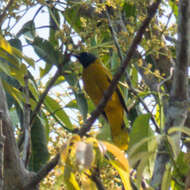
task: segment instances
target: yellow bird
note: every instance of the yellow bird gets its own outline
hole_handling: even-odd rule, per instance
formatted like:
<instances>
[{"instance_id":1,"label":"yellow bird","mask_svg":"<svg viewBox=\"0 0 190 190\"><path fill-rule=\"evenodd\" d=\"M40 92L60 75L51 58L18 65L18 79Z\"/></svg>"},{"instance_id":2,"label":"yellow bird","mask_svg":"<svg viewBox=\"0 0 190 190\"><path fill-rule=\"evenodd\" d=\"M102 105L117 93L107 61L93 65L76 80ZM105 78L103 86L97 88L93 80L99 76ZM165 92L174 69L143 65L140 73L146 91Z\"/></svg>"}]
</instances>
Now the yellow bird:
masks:
<instances>
[{"instance_id":1,"label":"yellow bird","mask_svg":"<svg viewBox=\"0 0 190 190\"><path fill-rule=\"evenodd\" d=\"M112 76L108 69L104 67L96 56L90 53L84 52L83 52L79 54L73 54L79 61L82 64L83 68L83 72L82 77L84 85L84 88L87 93L92 100L95 105L98 105L104 94L104 93L108 88L112 79ZM104 109L104 113L103 114L107 120L111 128L111 133L114 144L123 150L126 150L128 147L128 131L124 123L124 109L127 113L127 108L126 106L120 90L119 87L117 87Z\"/></svg>"}]
</instances>

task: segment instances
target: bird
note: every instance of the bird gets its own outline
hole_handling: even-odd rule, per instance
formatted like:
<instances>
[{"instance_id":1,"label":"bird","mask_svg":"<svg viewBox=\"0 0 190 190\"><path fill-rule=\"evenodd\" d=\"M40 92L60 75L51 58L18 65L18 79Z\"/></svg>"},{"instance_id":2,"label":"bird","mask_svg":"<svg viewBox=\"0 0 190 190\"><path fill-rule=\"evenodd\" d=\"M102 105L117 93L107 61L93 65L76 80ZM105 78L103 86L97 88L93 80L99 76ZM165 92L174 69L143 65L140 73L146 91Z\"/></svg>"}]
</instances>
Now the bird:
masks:
<instances>
[{"instance_id":1,"label":"bird","mask_svg":"<svg viewBox=\"0 0 190 190\"><path fill-rule=\"evenodd\" d=\"M97 106L100 102L100 101L103 97L106 90L107 90L111 83L112 79L112 75L110 71L106 68L94 54L86 52L82 52L78 54L72 54L73 56L77 58L77 59L83 67L82 77L84 88L84 89L87 93L91 99L93 103ZM128 132L128 130L125 125L124 120L125 115L124 114L125 111L128 112L128 110L125 104L121 91L118 86L117 86L111 97L108 101L104 109L104 110L103 114L106 119L108 122L111 129L111 134L113 143L118 147L123 150L127 150L129 141Z\"/></svg>"}]
</instances>

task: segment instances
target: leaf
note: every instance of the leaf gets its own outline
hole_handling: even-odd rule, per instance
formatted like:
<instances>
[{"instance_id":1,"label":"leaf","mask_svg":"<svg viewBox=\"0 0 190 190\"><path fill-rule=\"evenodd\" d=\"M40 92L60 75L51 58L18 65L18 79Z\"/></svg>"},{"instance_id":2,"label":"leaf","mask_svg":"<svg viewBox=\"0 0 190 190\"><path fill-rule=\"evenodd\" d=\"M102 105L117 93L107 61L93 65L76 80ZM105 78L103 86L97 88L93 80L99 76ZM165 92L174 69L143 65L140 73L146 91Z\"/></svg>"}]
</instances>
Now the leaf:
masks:
<instances>
[{"instance_id":1,"label":"leaf","mask_svg":"<svg viewBox=\"0 0 190 190\"><path fill-rule=\"evenodd\" d=\"M65 18L67 21L72 27L76 32L80 32L82 28L82 22L81 22L79 14L80 6L76 5L75 5L71 7L66 9L63 13Z\"/></svg>"},{"instance_id":2,"label":"leaf","mask_svg":"<svg viewBox=\"0 0 190 190\"><path fill-rule=\"evenodd\" d=\"M50 113L54 114L55 117L61 122L65 124L66 128L71 129L73 129L73 126L68 116L65 112L63 108L52 98L50 96L46 96L45 100L44 102L48 109L49 112L50 110Z\"/></svg>"},{"instance_id":3,"label":"leaf","mask_svg":"<svg viewBox=\"0 0 190 190\"><path fill-rule=\"evenodd\" d=\"M28 85L29 89L33 96L36 101L38 101L39 97L39 93L37 87L36 89L36 85L35 85L33 80L30 79L28 83Z\"/></svg>"},{"instance_id":4,"label":"leaf","mask_svg":"<svg viewBox=\"0 0 190 190\"><path fill-rule=\"evenodd\" d=\"M112 144L105 141L100 141L106 148L108 152L111 152L109 153L113 154L120 164L120 168L121 167L126 171L127 171L129 174L130 170L127 158L125 156L123 151L122 151L116 146Z\"/></svg>"},{"instance_id":5,"label":"leaf","mask_svg":"<svg viewBox=\"0 0 190 190\"><path fill-rule=\"evenodd\" d=\"M21 41L17 38L13 38L15 39L11 39L8 41L10 45L21 51L22 51L22 45Z\"/></svg>"},{"instance_id":6,"label":"leaf","mask_svg":"<svg viewBox=\"0 0 190 190\"><path fill-rule=\"evenodd\" d=\"M32 44L35 51L39 57L49 64L54 65L58 65L61 63L62 57L60 53L59 55L59 51L54 48L52 44L48 41L39 37L36 37L33 42Z\"/></svg>"},{"instance_id":7,"label":"leaf","mask_svg":"<svg viewBox=\"0 0 190 190\"><path fill-rule=\"evenodd\" d=\"M113 160L109 160L109 161L113 167L117 170L120 176L123 183L125 189L128 190L132 190L132 188L130 182L130 176L129 171L124 170L121 166L119 162Z\"/></svg>"},{"instance_id":8,"label":"leaf","mask_svg":"<svg viewBox=\"0 0 190 190\"><path fill-rule=\"evenodd\" d=\"M50 16L49 22L50 20L50 27L51 25L49 32L49 39L51 43L51 45L52 43L54 47L57 47L58 45L58 39L56 37L56 31L59 30L60 18L59 13L57 9L53 7L52 7L48 9L49 13L49 18Z\"/></svg>"},{"instance_id":9,"label":"leaf","mask_svg":"<svg viewBox=\"0 0 190 190\"><path fill-rule=\"evenodd\" d=\"M19 37L23 34L26 39L29 43L33 41L35 37L36 33L35 35L35 24L33 20L31 20L29 21L23 25L22 29L17 33L17 37Z\"/></svg>"},{"instance_id":10,"label":"leaf","mask_svg":"<svg viewBox=\"0 0 190 190\"><path fill-rule=\"evenodd\" d=\"M8 84L6 81L2 80L2 83L5 89L14 99L15 101L16 99L16 101L23 110L23 103L22 105L23 97L23 96L21 92L16 88Z\"/></svg>"},{"instance_id":11,"label":"leaf","mask_svg":"<svg viewBox=\"0 0 190 190\"><path fill-rule=\"evenodd\" d=\"M47 62L44 69L40 68L40 76L41 78L45 76L47 73L48 75L48 72L52 69L53 65L54 64L49 64Z\"/></svg>"},{"instance_id":12,"label":"leaf","mask_svg":"<svg viewBox=\"0 0 190 190\"><path fill-rule=\"evenodd\" d=\"M166 164L165 168L166 168L164 172L164 173L161 186L161 190L166 190L170 189L171 179L172 177L171 173L172 174L171 170L171 166L168 164Z\"/></svg>"},{"instance_id":13,"label":"leaf","mask_svg":"<svg viewBox=\"0 0 190 190\"><path fill-rule=\"evenodd\" d=\"M25 57L20 50L16 48L11 46L3 37L3 36L0 35L0 54L2 50L6 52L12 56L15 57L15 61L10 62L14 65L18 67L18 62L16 58L20 58L21 59L23 58L28 64L32 66L34 65L34 61L30 58L29 59L26 55ZM17 64L15 65L14 62L16 62Z\"/></svg>"},{"instance_id":14,"label":"leaf","mask_svg":"<svg viewBox=\"0 0 190 190\"><path fill-rule=\"evenodd\" d=\"M186 135L190 136L190 129L189 128L180 126L181 127L173 127L168 130L168 134L171 135L172 133L179 132L185 133Z\"/></svg>"},{"instance_id":15,"label":"leaf","mask_svg":"<svg viewBox=\"0 0 190 190\"><path fill-rule=\"evenodd\" d=\"M80 190L80 188L78 182L76 180L74 173L73 174L72 169L68 163L67 162L64 168L64 180L68 190Z\"/></svg>"},{"instance_id":16,"label":"leaf","mask_svg":"<svg viewBox=\"0 0 190 190\"><path fill-rule=\"evenodd\" d=\"M131 70L131 81L133 88L136 88L138 84L138 72L136 68L134 67L132 67Z\"/></svg>"},{"instance_id":17,"label":"leaf","mask_svg":"<svg viewBox=\"0 0 190 190\"><path fill-rule=\"evenodd\" d=\"M136 143L140 142L143 139L149 137L153 135L153 132L149 125L149 120L151 116L150 114L143 114L139 116L138 116L135 121L134 120L133 126L130 133L129 150L130 151ZM149 150L148 146L148 142L144 144L138 148L137 152L143 151L147 151Z\"/></svg>"},{"instance_id":18,"label":"leaf","mask_svg":"<svg viewBox=\"0 0 190 190\"><path fill-rule=\"evenodd\" d=\"M45 132L45 129L41 122L39 118L37 117L31 128L31 136L32 152L30 160L30 166L29 166L31 170L36 172L40 170L45 164L48 160L49 158L49 154L47 146L47 140Z\"/></svg>"},{"instance_id":19,"label":"leaf","mask_svg":"<svg viewBox=\"0 0 190 190\"><path fill-rule=\"evenodd\" d=\"M79 93L75 93L75 95L78 107L82 115L84 120L86 120L88 111L88 105L86 99L84 95L84 93L80 92Z\"/></svg>"},{"instance_id":20,"label":"leaf","mask_svg":"<svg viewBox=\"0 0 190 190\"><path fill-rule=\"evenodd\" d=\"M132 16L132 17L136 17L137 12L136 14L136 8L135 4L129 3L126 2L125 4L124 2L123 9L125 12L126 17L128 18Z\"/></svg>"},{"instance_id":21,"label":"leaf","mask_svg":"<svg viewBox=\"0 0 190 190\"><path fill-rule=\"evenodd\" d=\"M176 0L169 0L169 4L172 9L174 14L177 19L178 17L178 6Z\"/></svg>"}]
</instances>

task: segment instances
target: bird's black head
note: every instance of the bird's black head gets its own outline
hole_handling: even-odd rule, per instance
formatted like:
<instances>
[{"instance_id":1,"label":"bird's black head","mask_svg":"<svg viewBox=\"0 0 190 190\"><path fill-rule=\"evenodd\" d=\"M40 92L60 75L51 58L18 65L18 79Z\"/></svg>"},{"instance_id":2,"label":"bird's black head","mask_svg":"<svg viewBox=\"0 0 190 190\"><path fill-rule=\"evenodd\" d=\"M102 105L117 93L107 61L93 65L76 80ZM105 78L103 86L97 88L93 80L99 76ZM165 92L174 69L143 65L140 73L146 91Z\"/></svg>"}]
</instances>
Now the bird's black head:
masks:
<instances>
[{"instance_id":1,"label":"bird's black head","mask_svg":"<svg viewBox=\"0 0 190 190\"><path fill-rule=\"evenodd\" d=\"M87 67L97 59L98 58L94 55L90 53L84 52L77 54L73 54L73 56L75 56L83 66L84 67L86 68Z\"/></svg>"}]
</instances>

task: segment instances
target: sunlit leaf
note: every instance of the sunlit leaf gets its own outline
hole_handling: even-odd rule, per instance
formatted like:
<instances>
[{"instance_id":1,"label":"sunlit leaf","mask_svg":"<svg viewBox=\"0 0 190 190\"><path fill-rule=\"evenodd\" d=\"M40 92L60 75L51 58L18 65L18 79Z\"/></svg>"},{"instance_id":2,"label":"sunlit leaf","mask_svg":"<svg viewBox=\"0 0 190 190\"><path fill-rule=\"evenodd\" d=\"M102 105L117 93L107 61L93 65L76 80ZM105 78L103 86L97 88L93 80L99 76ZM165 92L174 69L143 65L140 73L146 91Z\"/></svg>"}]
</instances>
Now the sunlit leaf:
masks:
<instances>
[{"instance_id":1,"label":"sunlit leaf","mask_svg":"<svg viewBox=\"0 0 190 190\"><path fill-rule=\"evenodd\" d=\"M132 189L130 182L130 176L129 171L125 170L124 169L118 161L110 160L109 161L112 165L118 172L120 176L122 181L125 188L125 189L129 190L133 190Z\"/></svg>"},{"instance_id":2,"label":"sunlit leaf","mask_svg":"<svg viewBox=\"0 0 190 190\"><path fill-rule=\"evenodd\" d=\"M66 164L64 168L64 178L65 184L68 190L80 190L79 184L78 183L75 177L75 175L72 171L72 168L68 165L70 164Z\"/></svg>"},{"instance_id":3,"label":"sunlit leaf","mask_svg":"<svg viewBox=\"0 0 190 190\"><path fill-rule=\"evenodd\" d=\"M106 148L108 152L112 153L119 162L122 168L129 173L130 171L130 169L128 161L124 154L124 152L122 151L116 146L112 144L105 141L100 141Z\"/></svg>"}]
</instances>

